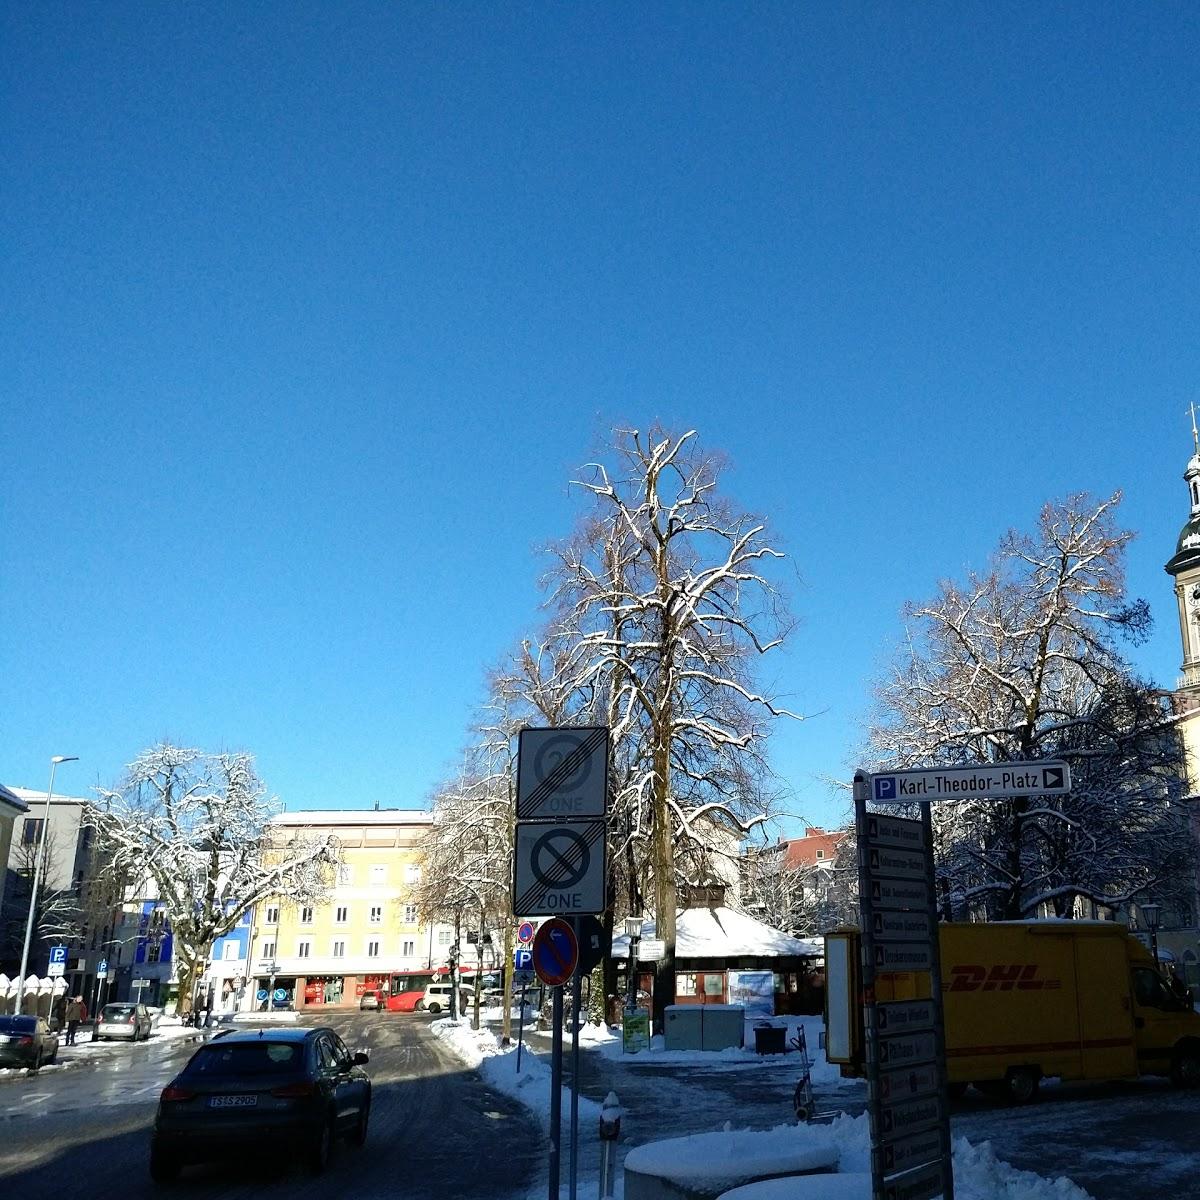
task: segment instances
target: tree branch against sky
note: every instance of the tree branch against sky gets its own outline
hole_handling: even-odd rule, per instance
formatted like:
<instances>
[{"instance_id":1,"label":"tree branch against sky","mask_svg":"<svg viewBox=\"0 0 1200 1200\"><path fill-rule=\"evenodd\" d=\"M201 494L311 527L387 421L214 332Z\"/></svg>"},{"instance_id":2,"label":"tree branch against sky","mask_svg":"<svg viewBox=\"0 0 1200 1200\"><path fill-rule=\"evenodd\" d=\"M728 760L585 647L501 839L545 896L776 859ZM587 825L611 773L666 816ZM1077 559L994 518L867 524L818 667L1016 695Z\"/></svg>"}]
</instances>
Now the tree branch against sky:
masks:
<instances>
[{"instance_id":1,"label":"tree branch against sky","mask_svg":"<svg viewBox=\"0 0 1200 1200\"><path fill-rule=\"evenodd\" d=\"M549 579L559 635L568 645L576 692L597 689L613 732L613 756L620 787L610 811L615 828L625 823L645 845L643 863L652 885L658 934L667 945L660 996L671 993L680 864L703 868L704 859L718 850L722 830L735 842L766 818L773 787L764 747L772 721L795 716L754 683L757 661L786 638L792 621L768 568L784 555L767 542L765 521L735 509L719 492L722 459L701 450L694 430L677 435L655 427L648 432L618 429L613 449L618 467L592 462L575 482L592 500L577 536L556 549L557 564Z\"/></svg>"},{"instance_id":2,"label":"tree branch against sky","mask_svg":"<svg viewBox=\"0 0 1200 1200\"><path fill-rule=\"evenodd\" d=\"M309 903L324 899L331 884L337 849L335 841L276 829L269 821L279 808L255 772L252 756L242 753L209 754L164 743L143 752L129 767L125 780L116 789L99 789L99 802L90 814L105 872L117 880L132 880L135 900L152 891L169 924L180 963L180 1004L189 1011L197 981L207 966L214 940L232 931L243 914L267 898Z\"/></svg>"},{"instance_id":3,"label":"tree branch against sky","mask_svg":"<svg viewBox=\"0 0 1200 1200\"><path fill-rule=\"evenodd\" d=\"M869 734L870 754L879 764L891 767L1062 757L1073 763L1074 791L1068 798L1022 797L1007 801L956 801L933 807L940 862L961 904L1008 919L1026 916L1048 903L1064 914L1078 897L1106 904L1119 904L1160 877L1151 860L1165 853L1182 817L1168 792L1184 767L1178 735L1151 689L1134 679L1115 642L1119 635L1135 641L1149 630L1148 606L1125 596L1124 556L1133 534L1116 524L1120 492L1100 501L1081 494L1043 506L1034 535L1010 532L1002 539L985 573L970 573L963 585L943 580L933 601L908 606L906 644L876 689L877 710Z\"/></svg>"}]
</instances>

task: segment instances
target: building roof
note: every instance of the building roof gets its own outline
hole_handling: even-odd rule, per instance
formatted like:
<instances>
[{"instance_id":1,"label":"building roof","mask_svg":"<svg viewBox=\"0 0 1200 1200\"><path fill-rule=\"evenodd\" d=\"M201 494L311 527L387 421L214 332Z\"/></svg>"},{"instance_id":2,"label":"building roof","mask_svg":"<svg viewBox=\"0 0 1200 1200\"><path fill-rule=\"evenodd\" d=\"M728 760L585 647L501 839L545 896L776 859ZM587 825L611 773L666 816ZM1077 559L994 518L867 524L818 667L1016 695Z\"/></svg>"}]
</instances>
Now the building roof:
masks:
<instances>
[{"instance_id":1,"label":"building roof","mask_svg":"<svg viewBox=\"0 0 1200 1200\"><path fill-rule=\"evenodd\" d=\"M823 943L818 939L801 939L793 937L731 908L722 906L714 908L692 908L682 910L677 917L676 958L727 958L743 956L777 957L796 956L810 956L823 953ZM628 958L628 939L624 933L613 937L612 958ZM643 923L642 938L655 938L655 921L648 920Z\"/></svg>"},{"instance_id":2,"label":"building roof","mask_svg":"<svg viewBox=\"0 0 1200 1200\"><path fill-rule=\"evenodd\" d=\"M0 810L10 817L15 817L28 811L28 805L15 790L7 788L0 784Z\"/></svg>"},{"instance_id":3,"label":"building roof","mask_svg":"<svg viewBox=\"0 0 1200 1200\"><path fill-rule=\"evenodd\" d=\"M300 810L282 813L272 818L272 824L296 827L323 825L352 826L377 825L430 825L433 820L433 814L427 811L395 808L391 809L322 809Z\"/></svg>"},{"instance_id":4,"label":"building roof","mask_svg":"<svg viewBox=\"0 0 1200 1200\"><path fill-rule=\"evenodd\" d=\"M45 804L47 794L45 790L38 790L19 787L13 787L4 790L15 795L18 799L30 807ZM52 807L59 805L73 805L86 806L95 803L91 797L77 797L55 791L52 795L50 801Z\"/></svg>"}]
</instances>

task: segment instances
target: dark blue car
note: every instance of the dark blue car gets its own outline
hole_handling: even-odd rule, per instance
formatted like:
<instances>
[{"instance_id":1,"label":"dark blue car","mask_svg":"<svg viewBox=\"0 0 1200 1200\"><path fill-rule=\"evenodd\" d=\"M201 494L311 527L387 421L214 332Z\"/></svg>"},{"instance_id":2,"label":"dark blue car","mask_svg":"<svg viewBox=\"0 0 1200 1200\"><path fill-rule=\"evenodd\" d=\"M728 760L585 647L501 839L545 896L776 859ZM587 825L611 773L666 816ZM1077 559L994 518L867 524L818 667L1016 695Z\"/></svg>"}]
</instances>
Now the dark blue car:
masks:
<instances>
[{"instance_id":1,"label":"dark blue car","mask_svg":"<svg viewBox=\"0 0 1200 1200\"><path fill-rule=\"evenodd\" d=\"M229 1158L269 1145L295 1154L315 1173L325 1170L335 1139L342 1136L358 1147L366 1141L371 1099L371 1081L361 1066L369 1060L365 1053L351 1053L332 1028L310 1029L268 1029L225 1033L200 1048L161 1094L151 1143L150 1174L159 1183L174 1181L185 1164Z\"/></svg>"}]
</instances>

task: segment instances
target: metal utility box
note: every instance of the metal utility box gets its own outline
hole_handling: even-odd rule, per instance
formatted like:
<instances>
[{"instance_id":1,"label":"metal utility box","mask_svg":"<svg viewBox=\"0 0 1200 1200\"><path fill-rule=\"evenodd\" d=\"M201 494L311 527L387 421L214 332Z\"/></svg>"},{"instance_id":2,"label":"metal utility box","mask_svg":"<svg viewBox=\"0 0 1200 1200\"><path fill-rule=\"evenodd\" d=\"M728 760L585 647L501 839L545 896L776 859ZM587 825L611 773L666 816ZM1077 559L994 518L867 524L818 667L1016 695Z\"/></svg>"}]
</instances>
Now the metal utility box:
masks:
<instances>
[{"instance_id":1,"label":"metal utility box","mask_svg":"<svg viewBox=\"0 0 1200 1200\"><path fill-rule=\"evenodd\" d=\"M745 1008L741 1005L699 1005L702 1014L702 1050L713 1051L742 1047L744 1038Z\"/></svg>"},{"instance_id":2,"label":"metal utility box","mask_svg":"<svg viewBox=\"0 0 1200 1200\"><path fill-rule=\"evenodd\" d=\"M673 1005L667 1007L665 1013L664 1041L666 1050L700 1050L704 1048L702 1041L702 1022L703 1006L695 1005Z\"/></svg>"}]
</instances>

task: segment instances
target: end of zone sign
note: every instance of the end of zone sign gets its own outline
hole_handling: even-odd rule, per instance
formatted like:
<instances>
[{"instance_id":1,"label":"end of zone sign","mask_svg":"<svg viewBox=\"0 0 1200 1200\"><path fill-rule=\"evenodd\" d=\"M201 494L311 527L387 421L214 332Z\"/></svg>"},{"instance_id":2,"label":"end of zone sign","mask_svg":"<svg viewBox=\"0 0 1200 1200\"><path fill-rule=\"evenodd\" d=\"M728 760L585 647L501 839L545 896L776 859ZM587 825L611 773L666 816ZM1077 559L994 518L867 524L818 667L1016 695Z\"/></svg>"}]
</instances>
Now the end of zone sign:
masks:
<instances>
[{"instance_id":1,"label":"end of zone sign","mask_svg":"<svg viewBox=\"0 0 1200 1200\"><path fill-rule=\"evenodd\" d=\"M609 732L605 726L585 727L527 728L520 730L518 743L517 820L572 820L603 817L606 810Z\"/></svg>"},{"instance_id":2,"label":"end of zone sign","mask_svg":"<svg viewBox=\"0 0 1200 1200\"><path fill-rule=\"evenodd\" d=\"M604 912L606 836L604 819L590 821L518 824L516 834L514 883L514 910L524 916L560 916Z\"/></svg>"}]
</instances>

